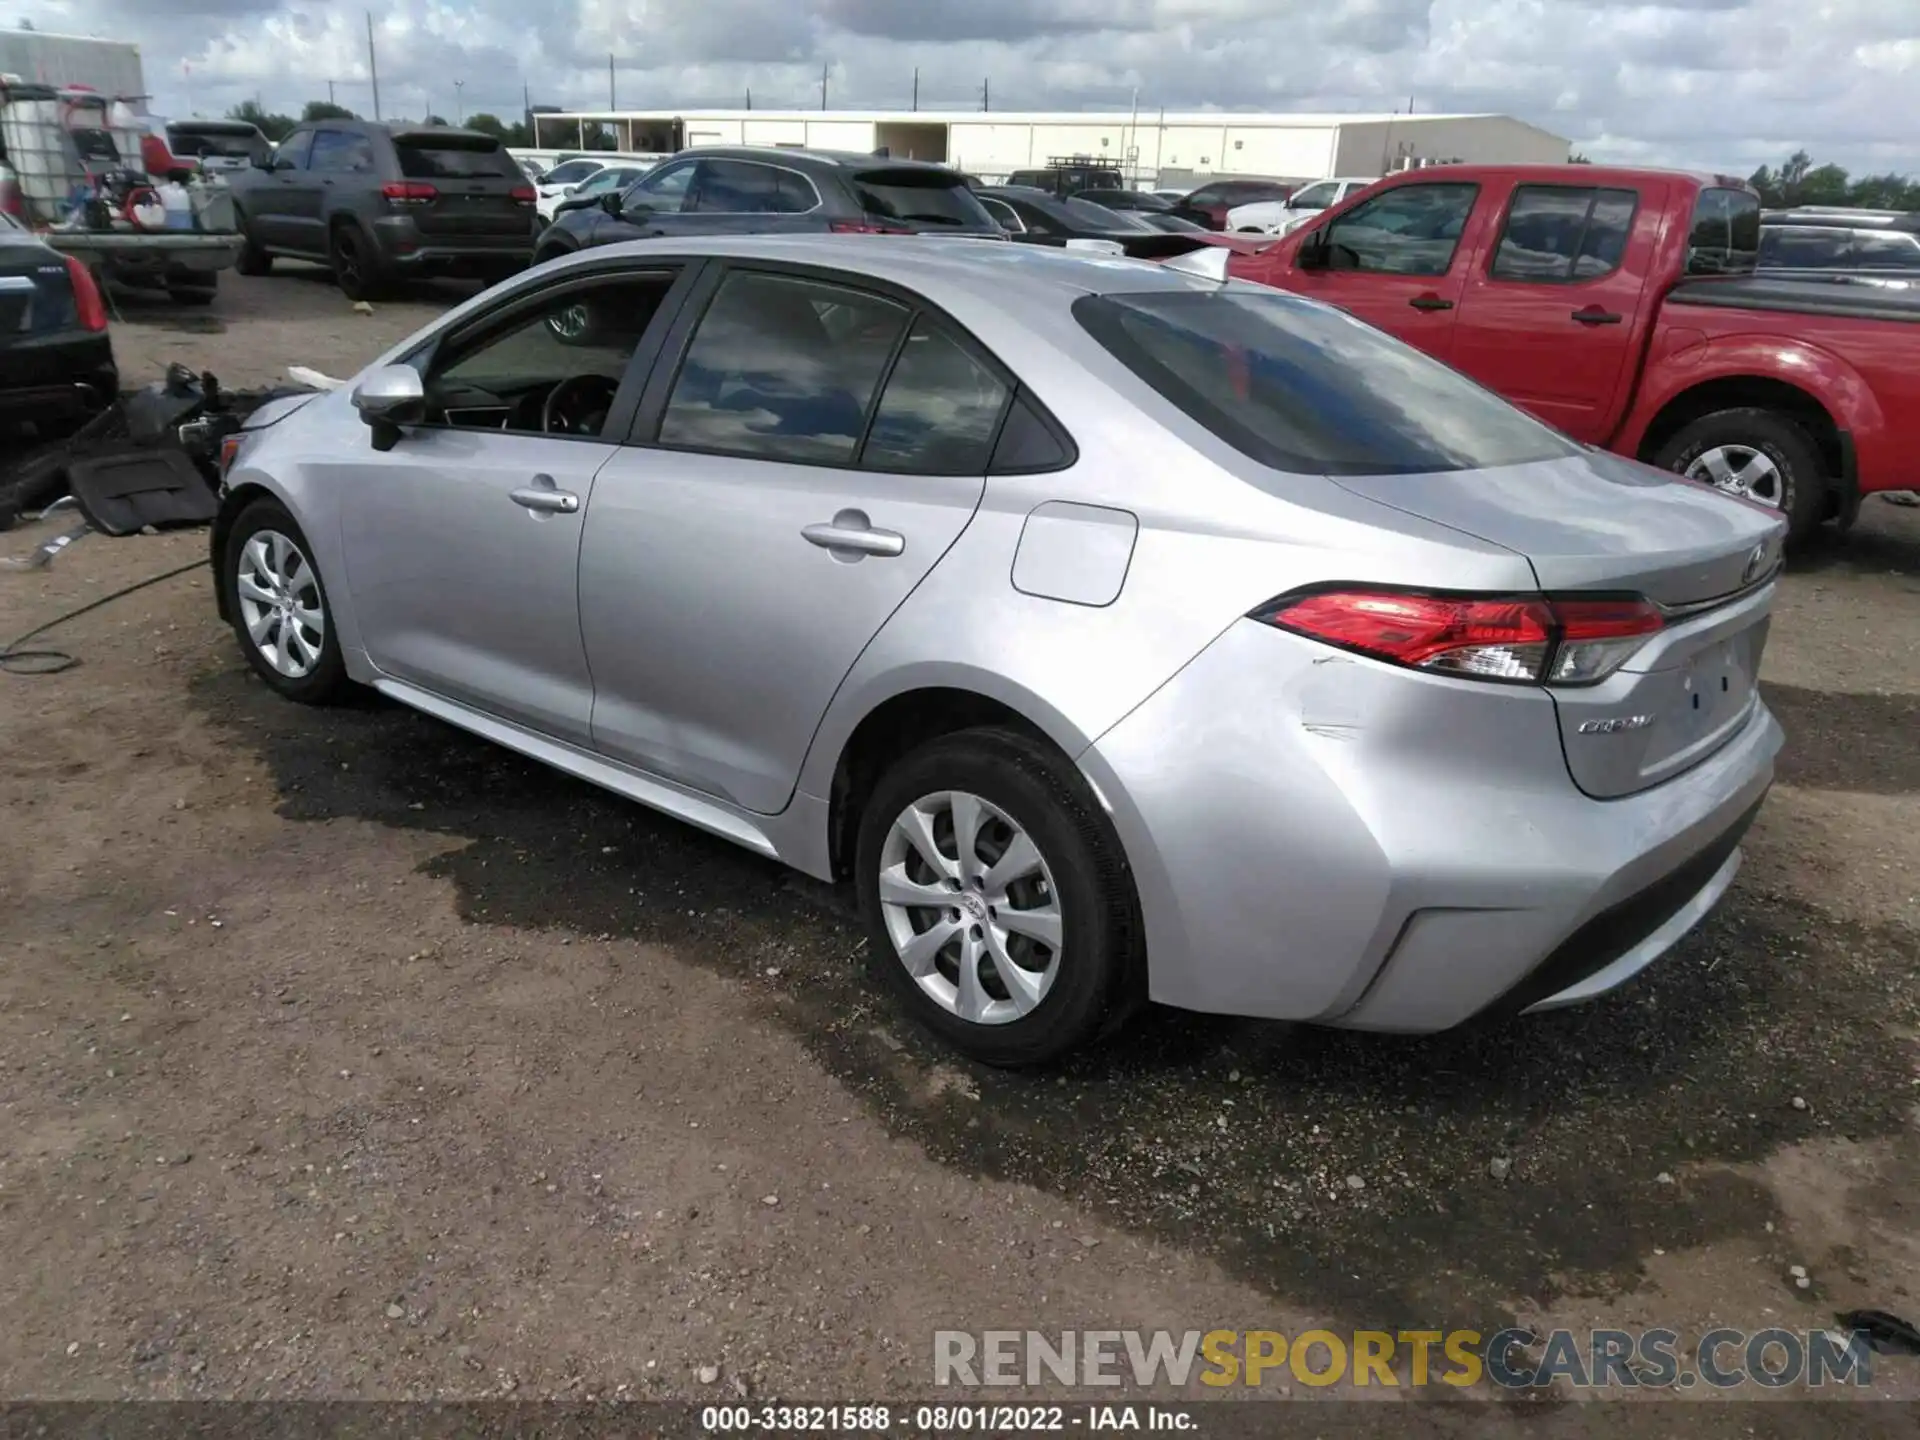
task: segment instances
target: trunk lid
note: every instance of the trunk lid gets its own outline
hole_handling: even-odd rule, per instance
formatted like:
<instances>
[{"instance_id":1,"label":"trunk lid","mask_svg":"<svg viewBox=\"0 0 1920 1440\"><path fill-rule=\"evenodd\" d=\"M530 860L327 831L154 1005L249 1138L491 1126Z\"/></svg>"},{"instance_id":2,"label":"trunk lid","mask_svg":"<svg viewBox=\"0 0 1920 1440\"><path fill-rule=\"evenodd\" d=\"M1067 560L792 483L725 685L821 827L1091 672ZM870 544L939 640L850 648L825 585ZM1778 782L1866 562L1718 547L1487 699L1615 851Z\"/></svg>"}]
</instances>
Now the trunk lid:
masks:
<instances>
[{"instance_id":1,"label":"trunk lid","mask_svg":"<svg viewBox=\"0 0 1920 1440\"><path fill-rule=\"evenodd\" d=\"M1552 686L1570 775L1583 792L1598 798L1622 797L1670 779L1711 756L1747 723L1758 701L1757 680L1786 525L1778 514L1680 478L1599 451L1506 468L1421 475L1331 478L1348 491L1516 551L1528 558L1542 591L1552 594L1630 594L1644 596L1665 610L1666 624L1612 674L1593 686Z\"/></svg>"},{"instance_id":2,"label":"trunk lid","mask_svg":"<svg viewBox=\"0 0 1920 1440\"><path fill-rule=\"evenodd\" d=\"M499 142L485 135L427 131L397 133L393 138L403 180L431 185L437 194L429 203L409 207L423 236L531 236L532 206L515 194L532 195L528 179Z\"/></svg>"}]
</instances>

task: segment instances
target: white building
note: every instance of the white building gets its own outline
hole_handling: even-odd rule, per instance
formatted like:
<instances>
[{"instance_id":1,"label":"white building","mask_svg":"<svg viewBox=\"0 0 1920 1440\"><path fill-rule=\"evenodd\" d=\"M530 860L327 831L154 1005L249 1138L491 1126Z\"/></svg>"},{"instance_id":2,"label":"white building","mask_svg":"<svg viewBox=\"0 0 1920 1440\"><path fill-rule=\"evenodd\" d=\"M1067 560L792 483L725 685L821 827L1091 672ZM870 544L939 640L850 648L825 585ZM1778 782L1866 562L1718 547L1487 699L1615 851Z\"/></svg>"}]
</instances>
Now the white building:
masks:
<instances>
[{"instance_id":1,"label":"white building","mask_svg":"<svg viewBox=\"0 0 1920 1440\"><path fill-rule=\"evenodd\" d=\"M1494 114L1307 114L1112 112L1010 113L919 111L619 110L536 114L536 148L585 145L598 127L611 127L618 150L668 152L695 145L736 144L820 148L864 153L884 149L892 156L944 162L991 181L1068 155L1109 162L1139 185L1194 186L1215 178L1254 177L1298 181L1334 176L1371 177L1425 162L1561 163L1569 159L1570 141L1520 120Z\"/></svg>"}]
</instances>

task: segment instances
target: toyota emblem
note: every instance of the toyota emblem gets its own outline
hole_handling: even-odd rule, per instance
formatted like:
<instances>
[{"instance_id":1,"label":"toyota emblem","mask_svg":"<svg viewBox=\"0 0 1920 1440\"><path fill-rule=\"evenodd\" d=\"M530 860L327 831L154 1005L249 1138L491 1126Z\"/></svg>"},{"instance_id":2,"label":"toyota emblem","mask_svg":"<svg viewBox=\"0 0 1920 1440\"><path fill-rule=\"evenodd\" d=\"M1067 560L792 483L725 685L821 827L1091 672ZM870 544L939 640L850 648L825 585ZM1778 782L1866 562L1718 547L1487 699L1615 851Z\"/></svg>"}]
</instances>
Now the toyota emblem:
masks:
<instances>
[{"instance_id":1,"label":"toyota emblem","mask_svg":"<svg viewBox=\"0 0 1920 1440\"><path fill-rule=\"evenodd\" d=\"M1742 586L1753 583L1763 572L1766 567L1769 547L1765 541L1754 547L1747 559L1741 577Z\"/></svg>"}]
</instances>

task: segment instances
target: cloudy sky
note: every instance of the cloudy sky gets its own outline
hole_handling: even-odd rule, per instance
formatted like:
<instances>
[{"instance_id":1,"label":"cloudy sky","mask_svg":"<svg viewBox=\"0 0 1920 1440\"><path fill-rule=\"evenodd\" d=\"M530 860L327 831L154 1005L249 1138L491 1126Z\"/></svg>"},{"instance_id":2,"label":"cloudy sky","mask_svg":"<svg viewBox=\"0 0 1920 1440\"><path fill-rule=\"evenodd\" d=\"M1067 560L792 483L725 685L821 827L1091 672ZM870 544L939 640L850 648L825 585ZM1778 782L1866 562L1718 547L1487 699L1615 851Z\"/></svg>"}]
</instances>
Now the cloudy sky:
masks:
<instances>
[{"instance_id":1,"label":"cloudy sky","mask_svg":"<svg viewBox=\"0 0 1920 1440\"><path fill-rule=\"evenodd\" d=\"M977 108L983 78L990 77L993 109L1125 108L1137 87L1142 108L1391 109L1503 111L1568 136L1591 158L1751 169L1800 147L1857 171L1920 171L1920 0L1140 0L389 0L376 23L383 107L388 114L518 112L523 81L537 103L605 105L608 53L615 54L619 103L647 107L739 106L750 87L756 107L818 106L821 66L829 66L832 105L905 107L917 65L923 108ZM334 88L340 102L368 112L365 7L298 0L0 0L0 25L28 18L40 29L138 40L159 114L216 113L257 93L271 109L289 110Z\"/></svg>"}]
</instances>

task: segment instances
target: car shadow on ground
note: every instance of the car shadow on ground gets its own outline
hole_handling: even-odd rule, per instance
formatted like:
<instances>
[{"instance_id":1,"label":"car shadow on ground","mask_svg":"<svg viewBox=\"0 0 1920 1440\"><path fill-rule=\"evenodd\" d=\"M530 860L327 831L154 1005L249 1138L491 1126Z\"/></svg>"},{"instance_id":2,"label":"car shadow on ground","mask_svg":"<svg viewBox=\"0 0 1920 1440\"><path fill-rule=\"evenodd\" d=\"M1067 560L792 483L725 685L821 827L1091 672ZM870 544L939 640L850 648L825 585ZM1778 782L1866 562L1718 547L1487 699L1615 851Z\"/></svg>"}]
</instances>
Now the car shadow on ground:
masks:
<instances>
[{"instance_id":1,"label":"car shadow on ground","mask_svg":"<svg viewBox=\"0 0 1920 1440\"><path fill-rule=\"evenodd\" d=\"M1836 573L1840 574L1903 575L1920 582L1920 529L1902 520L1920 513L1909 507L1892 507L1878 497L1867 497L1862 522L1844 533L1831 525L1812 532L1788 560L1789 572L1809 574ZM1913 593L1920 593L1920 583L1913 584Z\"/></svg>"},{"instance_id":2,"label":"car shadow on ground","mask_svg":"<svg viewBox=\"0 0 1920 1440\"><path fill-rule=\"evenodd\" d=\"M1915 1022L1910 980L1920 965L1920 938L1900 927L1853 926L1788 896L1745 884L1674 953L1626 991L1584 1008L1429 1037L1392 1037L1150 1010L1112 1040L1049 1073L1001 1073L961 1061L905 1023L863 972L864 935L837 891L378 699L320 712L281 702L238 664L195 681L194 698L219 730L270 767L282 816L301 822L347 817L464 840L421 868L452 885L465 921L645 941L733 979L891 1127L946 1164L1060 1194L1102 1220L1211 1257L1247 1281L1365 1325L1486 1326L1516 1303L1632 1287L1653 1247L1676 1250L1733 1232L1763 1238L1773 1207L1764 1188L1729 1168L1801 1139L1896 1135L1911 1101L1895 1027ZM1286 937L1274 936L1275 966L1285 965Z\"/></svg>"}]
</instances>

